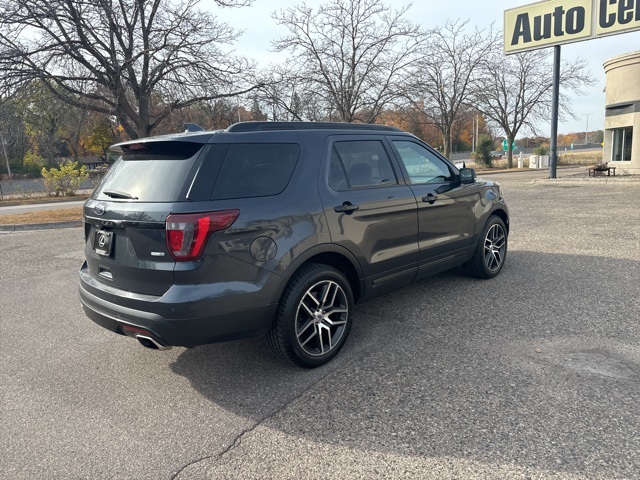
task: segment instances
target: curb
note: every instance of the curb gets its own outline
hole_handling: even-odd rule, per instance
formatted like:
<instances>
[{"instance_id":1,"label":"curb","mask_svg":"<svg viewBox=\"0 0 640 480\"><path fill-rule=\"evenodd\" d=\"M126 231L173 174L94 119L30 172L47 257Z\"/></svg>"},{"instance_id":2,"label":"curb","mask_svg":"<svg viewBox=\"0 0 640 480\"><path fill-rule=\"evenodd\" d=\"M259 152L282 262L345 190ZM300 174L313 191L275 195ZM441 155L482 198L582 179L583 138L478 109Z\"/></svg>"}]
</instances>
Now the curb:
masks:
<instances>
[{"instance_id":1,"label":"curb","mask_svg":"<svg viewBox=\"0 0 640 480\"><path fill-rule=\"evenodd\" d=\"M32 231L41 230L77 227L82 226L83 222L82 220L74 220L72 221L51 223L33 224L0 225L0 232Z\"/></svg>"},{"instance_id":2,"label":"curb","mask_svg":"<svg viewBox=\"0 0 640 480\"><path fill-rule=\"evenodd\" d=\"M517 173L536 172L540 172L549 171L549 168L543 168L533 169L526 167L521 168L503 169L494 170L492 169L483 169L481 168L477 169L473 168L478 176L485 174L492 174L490 175L498 174ZM583 165L564 165L562 166L558 166L556 170L564 170L577 168L581 168Z\"/></svg>"},{"instance_id":3,"label":"curb","mask_svg":"<svg viewBox=\"0 0 640 480\"><path fill-rule=\"evenodd\" d=\"M578 177L568 177L552 179L551 178L541 179L534 179L530 182L533 184L542 184L546 185L561 184L590 185L598 185L627 183L640 183L640 178L636 177L620 178L610 177L598 177L594 178Z\"/></svg>"}]
</instances>

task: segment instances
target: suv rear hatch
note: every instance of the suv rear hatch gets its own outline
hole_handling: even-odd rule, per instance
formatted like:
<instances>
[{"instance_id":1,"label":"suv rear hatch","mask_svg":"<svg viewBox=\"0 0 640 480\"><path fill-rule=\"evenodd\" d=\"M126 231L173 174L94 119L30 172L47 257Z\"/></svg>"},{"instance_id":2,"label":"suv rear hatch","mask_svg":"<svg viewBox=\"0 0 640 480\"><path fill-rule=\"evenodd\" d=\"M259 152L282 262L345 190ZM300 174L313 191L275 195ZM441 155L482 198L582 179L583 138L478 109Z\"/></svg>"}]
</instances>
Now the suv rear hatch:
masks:
<instances>
[{"instance_id":1,"label":"suv rear hatch","mask_svg":"<svg viewBox=\"0 0 640 480\"><path fill-rule=\"evenodd\" d=\"M188 241L189 232L175 233L171 239L175 252L171 252L167 240L167 227L170 222L174 228L186 230L190 227L183 217L177 222L167 220L176 202L186 201L190 185L206 138L201 135L198 140L189 138L184 141L158 141L130 142L118 145L123 155L118 159L84 206L85 234L85 252L89 274L97 281L116 288L140 294L159 296L165 293L173 283L173 273L176 262L173 255L179 255L180 242Z\"/></svg>"}]
</instances>

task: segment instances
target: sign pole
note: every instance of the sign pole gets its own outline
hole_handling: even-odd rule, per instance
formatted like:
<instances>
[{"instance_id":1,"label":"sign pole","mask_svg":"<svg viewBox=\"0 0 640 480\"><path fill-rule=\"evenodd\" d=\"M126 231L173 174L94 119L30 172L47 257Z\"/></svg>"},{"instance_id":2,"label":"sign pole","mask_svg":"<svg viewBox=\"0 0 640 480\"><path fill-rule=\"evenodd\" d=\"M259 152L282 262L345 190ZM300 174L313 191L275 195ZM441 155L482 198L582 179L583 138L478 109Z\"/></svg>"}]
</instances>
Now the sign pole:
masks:
<instances>
[{"instance_id":1,"label":"sign pole","mask_svg":"<svg viewBox=\"0 0 640 480\"><path fill-rule=\"evenodd\" d=\"M553 179L557 178L557 140L559 109L560 68L561 46L557 44L554 48L553 86L552 97L552 109L551 128L549 178Z\"/></svg>"}]
</instances>

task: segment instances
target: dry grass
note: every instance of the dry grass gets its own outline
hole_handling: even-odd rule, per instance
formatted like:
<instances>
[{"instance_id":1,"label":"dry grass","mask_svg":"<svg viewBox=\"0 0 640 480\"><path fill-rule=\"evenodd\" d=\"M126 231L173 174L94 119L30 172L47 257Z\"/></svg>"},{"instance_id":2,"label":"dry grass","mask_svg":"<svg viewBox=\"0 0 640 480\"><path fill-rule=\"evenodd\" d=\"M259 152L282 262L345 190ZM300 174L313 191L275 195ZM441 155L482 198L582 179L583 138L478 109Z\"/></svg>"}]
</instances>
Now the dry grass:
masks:
<instances>
[{"instance_id":1,"label":"dry grass","mask_svg":"<svg viewBox=\"0 0 640 480\"><path fill-rule=\"evenodd\" d=\"M579 152L559 152L559 165L582 165L589 166L597 164L602 162L602 150L597 151Z\"/></svg>"},{"instance_id":2,"label":"dry grass","mask_svg":"<svg viewBox=\"0 0 640 480\"><path fill-rule=\"evenodd\" d=\"M75 207L65 208L50 210L43 210L18 214L14 214L0 215L0 225L34 224L62 222L78 220L82 220L82 206L77 206Z\"/></svg>"}]
</instances>

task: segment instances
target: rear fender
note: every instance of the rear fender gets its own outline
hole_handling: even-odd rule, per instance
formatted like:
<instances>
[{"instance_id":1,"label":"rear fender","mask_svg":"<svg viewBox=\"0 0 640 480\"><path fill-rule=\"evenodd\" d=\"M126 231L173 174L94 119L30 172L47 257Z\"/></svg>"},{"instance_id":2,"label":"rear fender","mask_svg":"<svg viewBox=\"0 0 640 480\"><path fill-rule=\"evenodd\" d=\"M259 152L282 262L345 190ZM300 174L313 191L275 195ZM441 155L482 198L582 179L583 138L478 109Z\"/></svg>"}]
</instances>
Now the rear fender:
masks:
<instances>
[{"instance_id":1,"label":"rear fender","mask_svg":"<svg viewBox=\"0 0 640 480\"><path fill-rule=\"evenodd\" d=\"M351 284L356 302L364 290L364 274L361 266L354 255L347 249L338 245L330 244L322 244L313 247L300 254L290 263L277 286L272 299L272 303L278 303L288 283L297 270L303 265L308 262L313 262L329 264L341 270L348 270L344 272ZM343 268L336 264L337 259L341 259L341 264Z\"/></svg>"}]
</instances>

